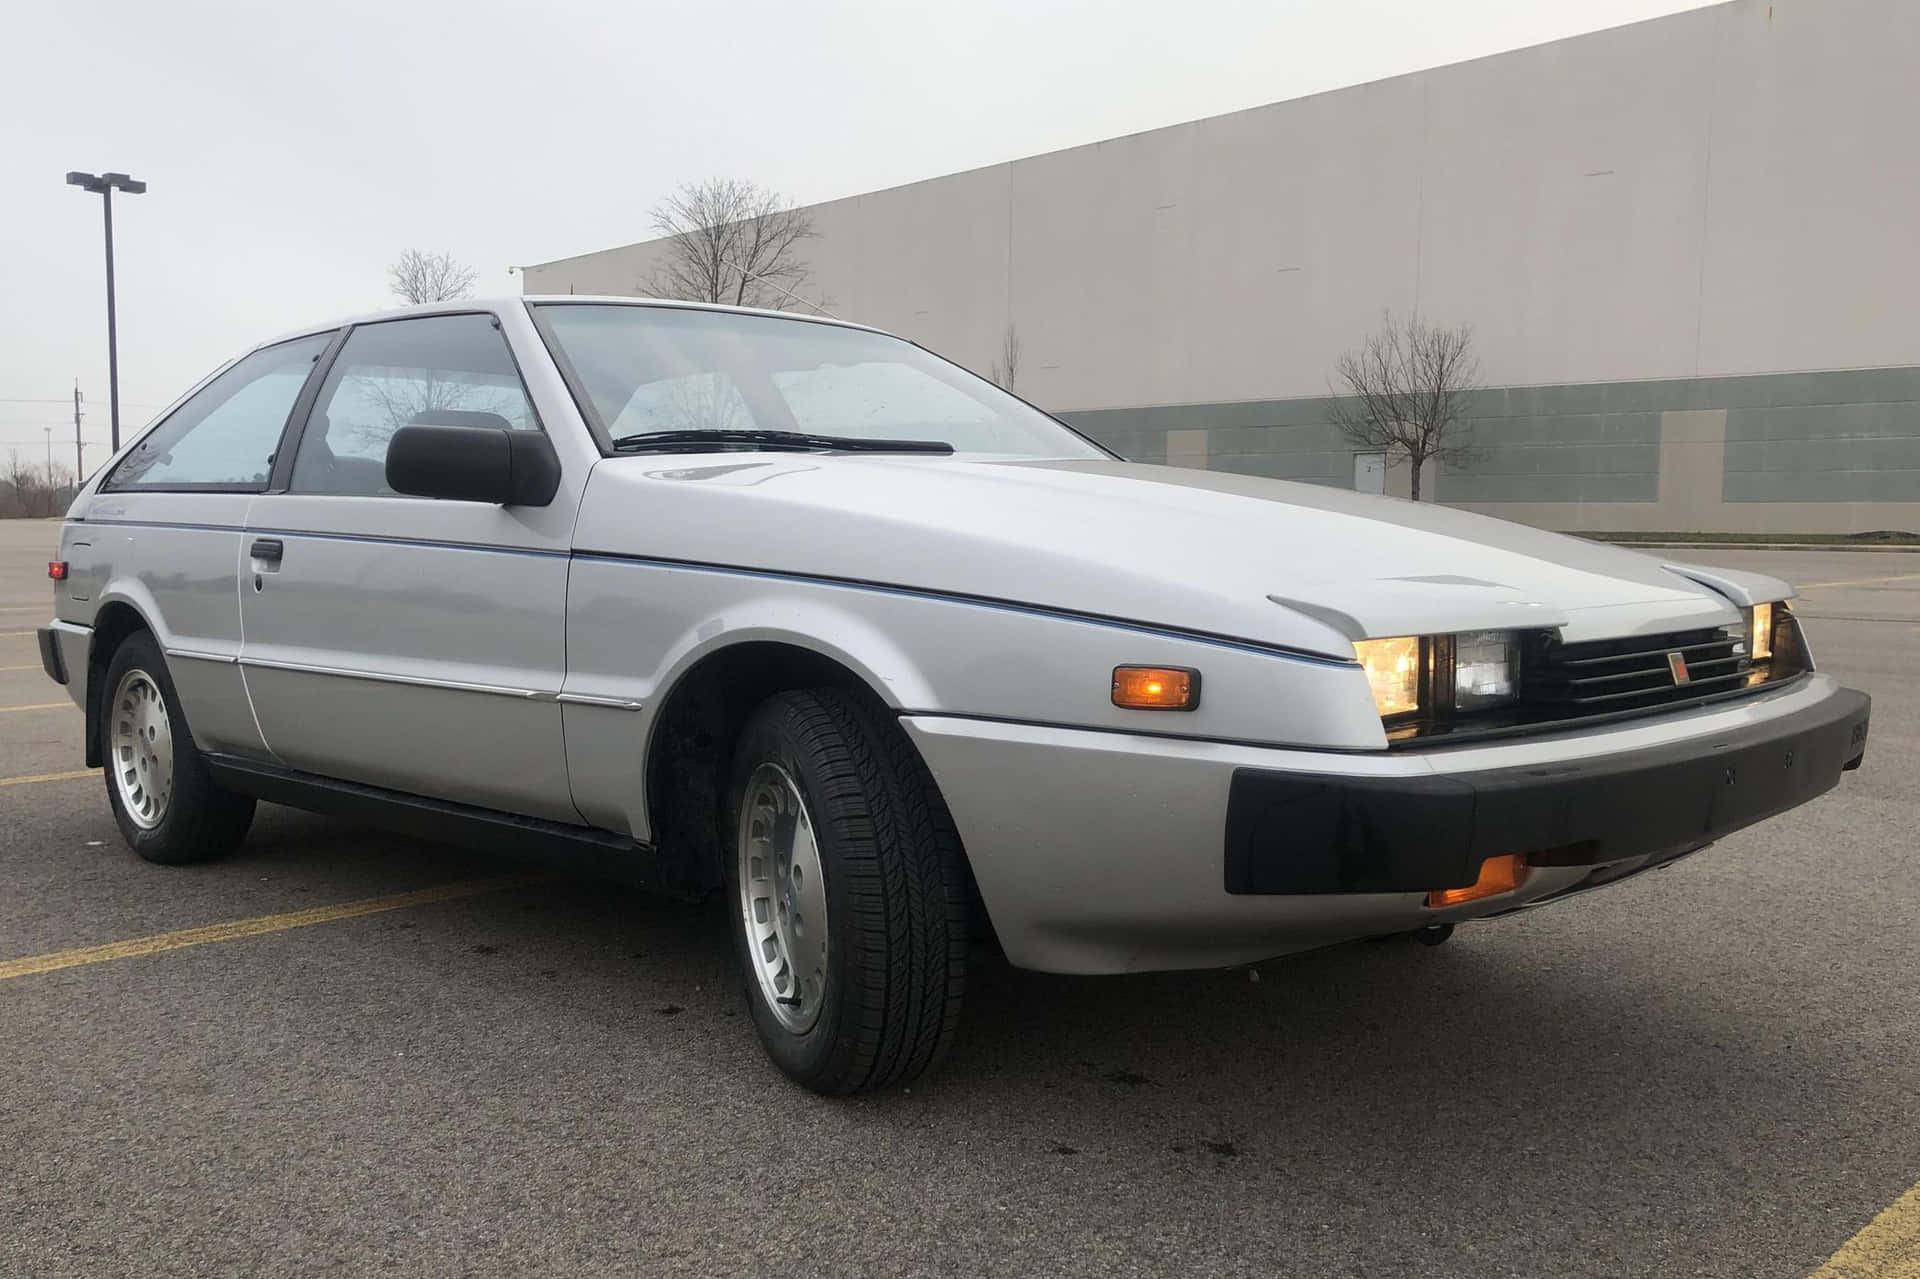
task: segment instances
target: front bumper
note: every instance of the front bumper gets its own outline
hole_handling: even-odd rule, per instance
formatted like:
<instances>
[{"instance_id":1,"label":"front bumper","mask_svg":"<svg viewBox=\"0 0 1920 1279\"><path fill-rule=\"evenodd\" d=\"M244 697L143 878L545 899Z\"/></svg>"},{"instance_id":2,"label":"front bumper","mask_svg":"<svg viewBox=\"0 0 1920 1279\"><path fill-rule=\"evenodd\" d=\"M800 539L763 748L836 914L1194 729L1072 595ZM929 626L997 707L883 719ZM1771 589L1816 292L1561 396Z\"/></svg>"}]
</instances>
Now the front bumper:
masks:
<instances>
[{"instance_id":1,"label":"front bumper","mask_svg":"<svg viewBox=\"0 0 1920 1279\"><path fill-rule=\"evenodd\" d=\"M1270 748L922 715L902 718L952 810L998 937L1013 963L1050 972L1101 973L1231 965L1361 937L1502 913L1633 874L1821 793L1863 755L1868 699L1816 674L1750 698L1597 728L1443 749L1348 753ZM1495 853L1531 853L1529 874L1517 891L1436 911L1425 904L1428 890L1473 883L1480 858Z\"/></svg>"},{"instance_id":2,"label":"front bumper","mask_svg":"<svg viewBox=\"0 0 1920 1279\"><path fill-rule=\"evenodd\" d=\"M1844 688L1819 703L1780 717L1631 753L1439 775L1383 779L1238 768L1232 779L1226 818L1225 889L1238 894L1291 894L1413 892L1472 886L1485 858L1524 853L1530 866L1590 866L1682 853L1803 803L1830 789L1864 758L1871 699Z\"/></svg>"}]
</instances>

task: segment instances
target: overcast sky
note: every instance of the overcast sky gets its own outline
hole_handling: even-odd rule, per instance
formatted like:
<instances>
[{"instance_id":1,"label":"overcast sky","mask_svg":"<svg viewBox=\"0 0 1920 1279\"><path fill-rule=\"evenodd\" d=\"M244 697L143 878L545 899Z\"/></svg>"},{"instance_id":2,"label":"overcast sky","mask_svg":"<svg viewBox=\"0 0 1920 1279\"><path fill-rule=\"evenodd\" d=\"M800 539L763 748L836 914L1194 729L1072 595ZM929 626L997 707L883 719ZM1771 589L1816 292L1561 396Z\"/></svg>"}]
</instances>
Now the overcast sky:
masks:
<instances>
[{"instance_id":1,"label":"overcast sky","mask_svg":"<svg viewBox=\"0 0 1920 1279\"><path fill-rule=\"evenodd\" d=\"M719 174L752 178L803 202L818 201L1452 62L1698 6L1695 0L977 0L942 5L901 0L336 0L314 5L237 0L24 0L9 6L7 72L0 79L0 447L40 448L52 424L56 461L72 461L71 407L59 403L78 377L89 404L87 440L105 441L107 403L100 200L62 184L66 170L125 171L152 184L149 194L115 200L123 425L137 427L212 367L265 337L299 324L390 305L384 267L407 246L449 250L478 269L481 294L518 293L508 268L647 238L648 208L679 182Z\"/></svg>"}]
</instances>

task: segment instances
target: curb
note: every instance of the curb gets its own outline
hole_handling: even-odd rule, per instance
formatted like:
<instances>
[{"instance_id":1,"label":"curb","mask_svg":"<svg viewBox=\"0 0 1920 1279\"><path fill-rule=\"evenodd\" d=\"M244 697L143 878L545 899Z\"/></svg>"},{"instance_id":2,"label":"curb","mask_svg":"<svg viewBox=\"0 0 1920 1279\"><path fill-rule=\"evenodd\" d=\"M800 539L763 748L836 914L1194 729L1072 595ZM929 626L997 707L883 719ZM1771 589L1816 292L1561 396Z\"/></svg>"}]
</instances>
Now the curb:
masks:
<instances>
[{"instance_id":1,"label":"curb","mask_svg":"<svg viewBox=\"0 0 1920 1279\"><path fill-rule=\"evenodd\" d=\"M1897 553L1920 554L1920 545L1860 545L1825 543L1796 543L1792 542L1762 543L1749 542L1615 541L1607 539L1596 539L1608 545L1631 549L1744 550L1841 552L1845 553Z\"/></svg>"}]
</instances>

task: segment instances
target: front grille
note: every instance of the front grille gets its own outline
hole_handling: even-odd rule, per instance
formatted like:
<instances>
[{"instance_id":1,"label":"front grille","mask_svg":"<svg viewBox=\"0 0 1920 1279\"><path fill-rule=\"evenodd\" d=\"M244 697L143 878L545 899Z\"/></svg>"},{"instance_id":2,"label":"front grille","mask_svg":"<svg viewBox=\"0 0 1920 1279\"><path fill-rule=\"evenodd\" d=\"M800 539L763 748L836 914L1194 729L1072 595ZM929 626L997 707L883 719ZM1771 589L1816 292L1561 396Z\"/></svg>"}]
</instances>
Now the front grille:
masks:
<instances>
[{"instance_id":1,"label":"front grille","mask_svg":"<svg viewBox=\"0 0 1920 1279\"><path fill-rule=\"evenodd\" d=\"M1402 748L1545 731L1564 725L1653 714L1759 690L1804 676L1813 669L1797 620L1785 603L1774 604L1770 657L1755 664L1750 658L1745 625L1569 643L1548 630L1520 632L1518 695L1513 702L1477 710L1456 710L1450 694L1455 682L1455 636L1437 636L1421 642L1425 670L1420 711L1384 720L1389 747ZM1682 656L1690 678L1677 684L1669 655Z\"/></svg>"},{"instance_id":2,"label":"front grille","mask_svg":"<svg viewBox=\"0 0 1920 1279\"><path fill-rule=\"evenodd\" d=\"M1741 688L1750 682L1751 665L1741 636L1716 628L1653 635L1572 643L1561 642L1550 633L1536 633L1523 655L1520 706L1528 718L1568 719L1689 702ZM1670 654L1680 654L1690 677L1686 683L1675 682Z\"/></svg>"}]
</instances>

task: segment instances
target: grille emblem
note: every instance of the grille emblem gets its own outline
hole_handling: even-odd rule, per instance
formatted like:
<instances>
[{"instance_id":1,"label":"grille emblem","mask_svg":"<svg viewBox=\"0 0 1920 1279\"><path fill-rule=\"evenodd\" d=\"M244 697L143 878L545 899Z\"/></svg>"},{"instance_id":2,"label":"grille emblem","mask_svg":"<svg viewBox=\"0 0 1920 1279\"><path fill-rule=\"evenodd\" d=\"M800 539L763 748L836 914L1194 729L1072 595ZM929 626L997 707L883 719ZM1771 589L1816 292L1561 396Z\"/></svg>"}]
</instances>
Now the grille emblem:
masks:
<instances>
[{"instance_id":1,"label":"grille emblem","mask_svg":"<svg viewBox=\"0 0 1920 1279\"><path fill-rule=\"evenodd\" d=\"M1667 662L1674 685L1678 686L1690 683L1691 677L1684 655L1679 651L1669 651L1666 655Z\"/></svg>"}]
</instances>

